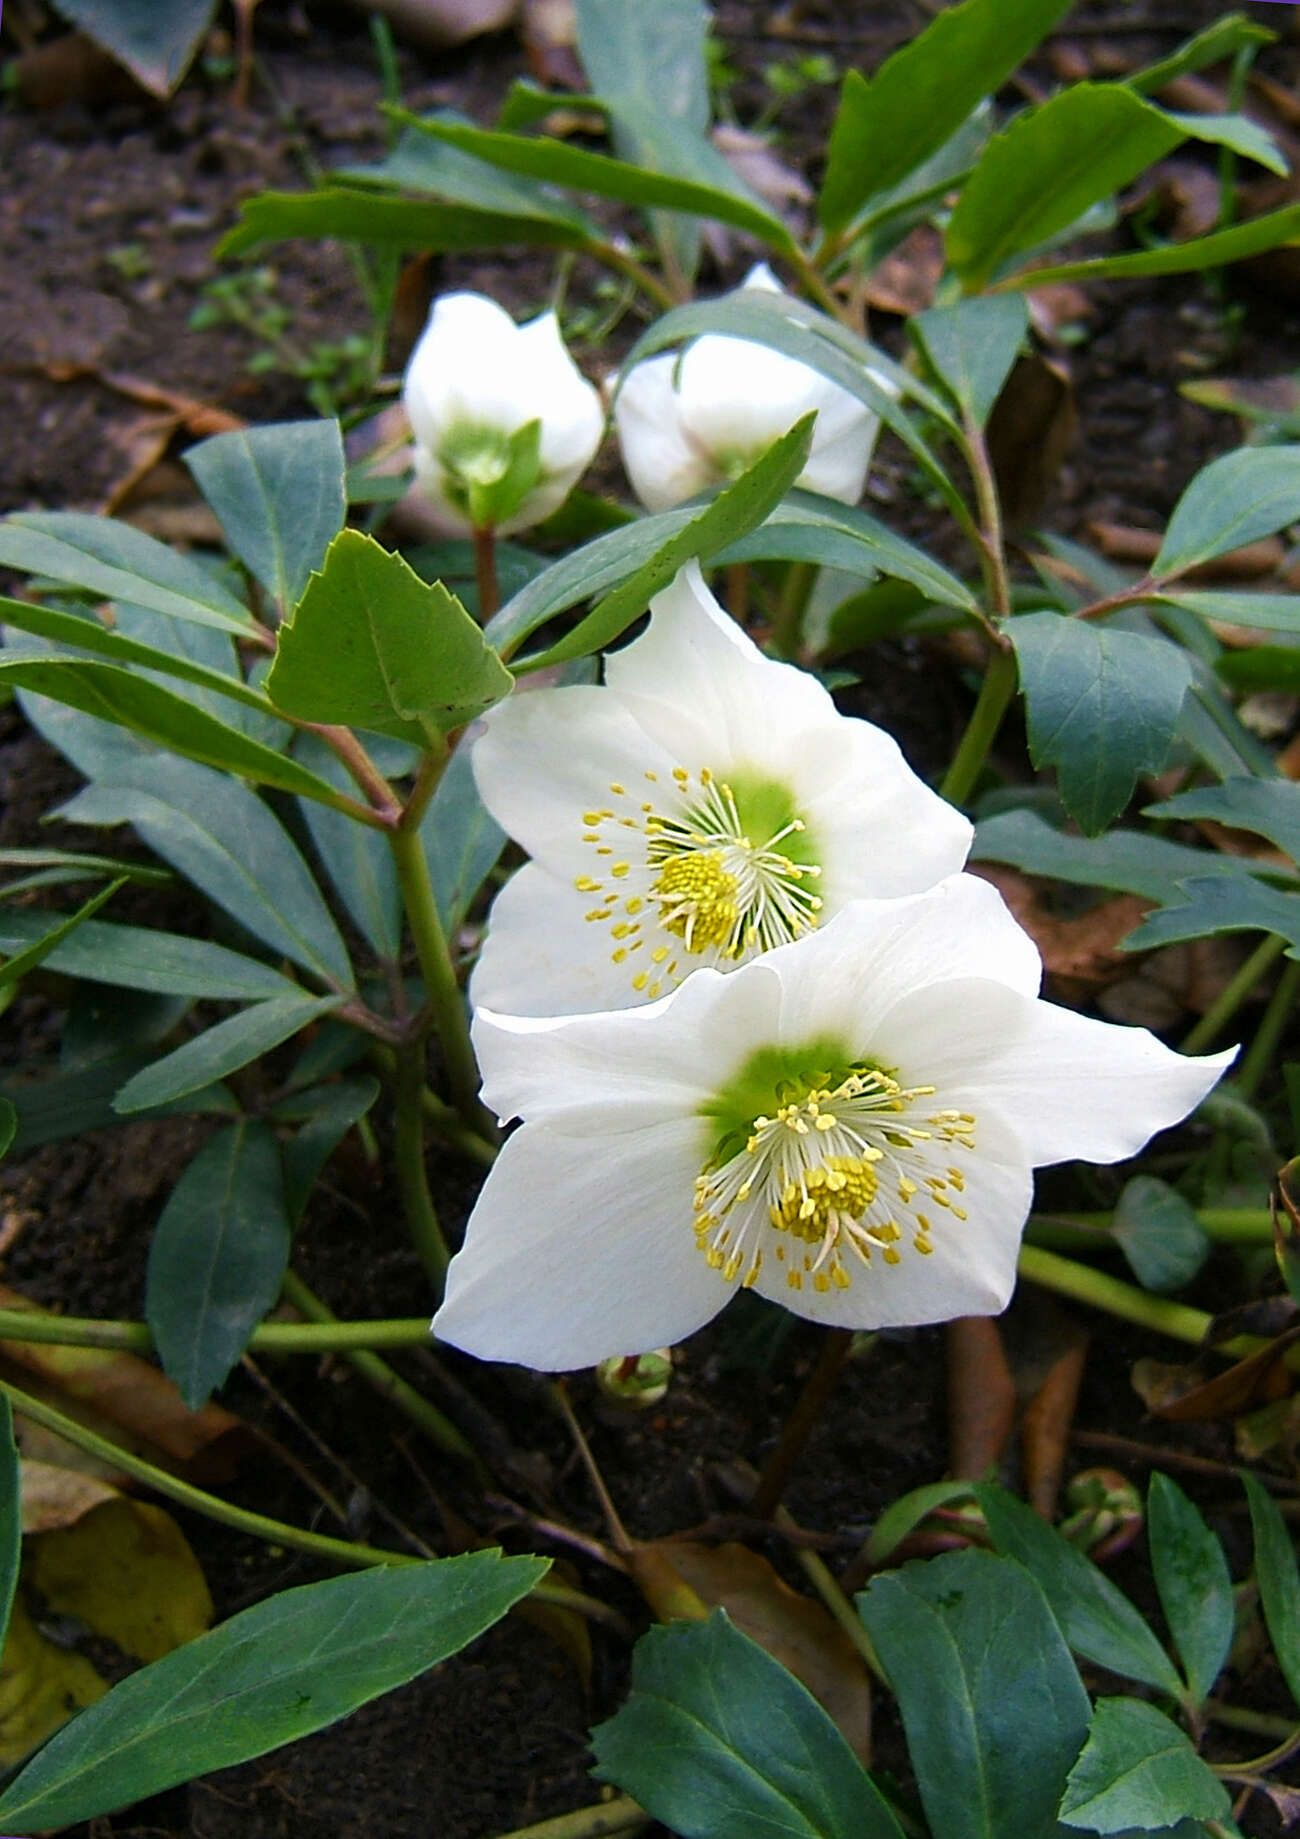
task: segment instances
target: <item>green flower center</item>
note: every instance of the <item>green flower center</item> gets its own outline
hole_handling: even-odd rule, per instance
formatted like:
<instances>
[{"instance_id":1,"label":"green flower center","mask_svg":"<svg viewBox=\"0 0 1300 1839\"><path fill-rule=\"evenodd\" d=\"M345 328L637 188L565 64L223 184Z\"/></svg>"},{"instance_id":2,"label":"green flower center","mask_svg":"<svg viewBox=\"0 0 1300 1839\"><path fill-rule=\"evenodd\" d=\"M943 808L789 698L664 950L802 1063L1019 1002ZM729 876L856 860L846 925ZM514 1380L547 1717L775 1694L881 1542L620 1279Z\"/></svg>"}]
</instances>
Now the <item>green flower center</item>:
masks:
<instances>
[{"instance_id":1,"label":"green flower center","mask_svg":"<svg viewBox=\"0 0 1300 1839\"><path fill-rule=\"evenodd\" d=\"M593 850L593 873L576 878L576 888L598 898L586 920L611 925L613 962L628 965L633 988L652 999L692 967L683 965L683 954L731 962L786 944L816 927L823 902L815 890L821 871L814 843L787 787L739 772L722 782L706 767L694 775L679 767L665 784L654 771L645 774L649 796L640 799L619 783L609 785L611 804L583 814L583 839Z\"/></svg>"},{"instance_id":2,"label":"green flower center","mask_svg":"<svg viewBox=\"0 0 1300 1839\"><path fill-rule=\"evenodd\" d=\"M975 1119L971 1113L930 1108L934 1086L904 1087L889 1069L849 1055L834 1041L822 1040L797 1053L769 1049L758 1052L703 1112L716 1129L713 1148L695 1184L694 1225L697 1247L727 1280L753 1286L769 1256L784 1268L788 1288L845 1289L877 1257L884 1268L899 1265L905 1240L922 1256L932 1253L936 1216L964 1222L965 1171L950 1158L954 1146L974 1150Z\"/></svg>"}]
</instances>

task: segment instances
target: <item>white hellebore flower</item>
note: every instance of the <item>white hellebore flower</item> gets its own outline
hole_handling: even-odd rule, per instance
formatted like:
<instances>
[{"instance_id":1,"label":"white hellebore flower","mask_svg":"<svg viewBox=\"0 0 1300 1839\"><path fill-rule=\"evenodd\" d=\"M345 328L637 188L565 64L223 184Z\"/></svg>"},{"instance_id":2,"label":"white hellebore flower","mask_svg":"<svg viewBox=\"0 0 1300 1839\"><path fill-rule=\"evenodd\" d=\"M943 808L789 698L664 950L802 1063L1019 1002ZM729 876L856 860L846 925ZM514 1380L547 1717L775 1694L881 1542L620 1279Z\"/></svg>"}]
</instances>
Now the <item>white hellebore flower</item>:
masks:
<instances>
[{"instance_id":1,"label":"white hellebore flower","mask_svg":"<svg viewBox=\"0 0 1300 1839\"><path fill-rule=\"evenodd\" d=\"M737 1287L749 1287L823 1324L865 1329L1000 1312L1010 1296L1035 1167L1077 1157L1104 1164L1125 1158L1196 1106L1234 1055L1182 1058L1144 1029L1114 1026L1038 1000L1039 954L988 883L963 874L912 898L854 903L820 932L723 976L704 969L654 1007L598 1015L527 1019L480 1012L475 1029L486 1098L503 1118L523 1117L485 1182L433 1327L438 1336L481 1357L562 1370L678 1342L717 1314Z\"/></svg>"},{"instance_id":2,"label":"white hellebore flower","mask_svg":"<svg viewBox=\"0 0 1300 1839\"><path fill-rule=\"evenodd\" d=\"M652 603L647 632L605 661L605 684L521 691L490 712L471 756L480 792L491 815L534 856L497 898L471 992L475 1002L514 1014L550 1014L618 1008L656 999L703 965L726 969L810 932L852 899L919 892L962 867L972 838L970 824L911 772L892 737L866 721L840 716L827 692L808 672L766 658L717 604L693 562Z\"/></svg>"},{"instance_id":3,"label":"white hellebore flower","mask_svg":"<svg viewBox=\"0 0 1300 1839\"><path fill-rule=\"evenodd\" d=\"M817 411L809 462L795 484L849 504L860 500L879 427L878 418L857 398L810 367L754 340L708 333L691 342L682 356L667 354L645 359L630 371L614 404L614 421L626 470L638 499L652 512L664 511L701 491L733 479L809 411ZM757 266L742 285L744 289L783 292L765 264ZM882 389L894 392L885 377L873 377Z\"/></svg>"},{"instance_id":4,"label":"white hellebore flower","mask_svg":"<svg viewBox=\"0 0 1300 1839\"><path fill-rule=\"evenodd\" d=\"M602 437L604 418L598 392L582 377L565 348L554 313L548 312L521 327L492 299L464 291L439 298L413 353L404 378L404 401L414 435L416 477L433 502L440 523L451 534L465 534L477 527L508 533L535 525L557 509L592 459Z\"/></svg>"}]
</instances>

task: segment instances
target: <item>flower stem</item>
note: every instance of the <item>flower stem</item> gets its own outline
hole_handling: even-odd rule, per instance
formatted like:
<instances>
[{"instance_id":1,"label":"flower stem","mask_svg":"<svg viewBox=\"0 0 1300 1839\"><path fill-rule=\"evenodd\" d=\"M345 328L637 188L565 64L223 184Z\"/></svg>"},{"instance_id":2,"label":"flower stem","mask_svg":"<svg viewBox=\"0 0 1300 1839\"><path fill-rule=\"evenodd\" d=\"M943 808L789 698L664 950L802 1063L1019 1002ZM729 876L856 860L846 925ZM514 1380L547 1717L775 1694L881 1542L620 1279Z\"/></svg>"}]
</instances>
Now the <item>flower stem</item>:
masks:
<instances>
[{"instance_id":1,"label":"flower stem","mask_svg":"<svg viewBox=\"0 0 1300 1839\"><path fill-rule=\"evenodd\" d=\"M421 1095L424 1088L424 1044L411 1041L396 1053L395 1164L408 1232L436 1294L440 1298L450 1257L427 1181Z\"/></svg>"},{"instance_id":2,"label":"flower stem","mask_svg":"<svg viewBox=\"0 0 1300 1839\"><path fill-rule=\"evenodd\" d=\"M418 828L405 822L389 833L389 843L438 1036L455 1107L471 1130L478 1130L483 1117L477 1099L479 1079L469 1035L468 1022L448 944L437 909L425 849Z\"/></svg>"},{"instance_id":3,"label":"flower stem","mask_svg":"<svg viewBox=\"0 0 1300 1839\"><path fill-rule=\"evenodd\" d=\"M499 1835L499 1839L606 1839L610 1836L640 1832L651 1823L652 1817L629 1797L620 1796L609 1801L598 1802L566 1814Z\"/></svg>"},{"instance_id":4,"label":"flower stem","mask_svg":"<svg viewBox=\"0 0 1300 1839\"><path fill-rule=\"evenodd\" d=\"M489 527L475 527L473 534L474 559L480 623L485 623L498 611L500 596L496 557L495 529Z\"/></svg>"},{"instance_id":5,"label":"flower stem","mask_svg":"<svg viewBox=\"0 0 1300 1839\"><path fill-rule=\"evenodd\" d=\"M302 1551L348 1568L362 1569L380 1565L409 1565L429 1562L415 1556L317 1534L228 1503L159 1468L11 1384L0 1379L0 1393L7 1397L16 1412L64 1437L68 1442L142 1483L155 1492L210 1519L274 1545ZM568 1586L543 1580L529 1593L535 1600L574 1610L592 1620L603 1622L625 1633L625 1619L611 1607Z\"/></svg>"},{"instance_id":6,"label":"flower stem","mask_svg":"<svg viewBox=\"0 0 1300 1839\"><path fill-rule=\"evenodd\" d=\"M1113 1248L1113 1214L1106 1212L1072 1212L1068 1214L1040 1213L1030 1215L1026 1231L1029 1243L1058 1251L1093 1251ZM1262 1209L1201 1209L1195 1217L1207 1237L1219 1243L1257 1245L1272 1244L1273 1230L1268 1214Z\"/></svg>"},{"instance_id":7,"label":"flower stem","mask_svg":"<svg viewBox=\"0 0 1300 1839\"><path fill-rule=\"evenodd\" d=\"M376 818L386 824L394 823L400 814L400 802L387 780L380 772L356 734L346 726L299 721L294 725L320 739L346 768L360 789L365 793L374 815L367 818L373 823Z\"/></svg>"},{"instance_id":8,"label":"flower stem","mask_svg":"<svg viewBox=\"0 0 1300 1839\"><path fill-rule=\"evenodd\" d=\"M867 1667L882 1684L888 1683L866 1628L839 1582L819 1554L808 1548L795 1545L794 1556L825 1605L863 1659ZM795 1529L794 1518L783 1508L778 1506L773 1516L776 1523L789 1531Z\"/></svg>"},{"instance_id":9,"label":"flower stem","mask_svg":"<svg viewBox=\"0 0 1300 1839\"><path fill-rule=\"evenodd\" d=\"M1180 1044L1180 1052L1191 1054L1203 1053L1227 1024L1258 981L1286 948L1287 941L1280 936L1269 934L1250 954Z\"/></svg>"},{"instance_id":10,"label":"flower stem","mask_svg":"<svg viewBox=\"0 0 1300 1839\"><path fill-rule=\"evenodd\" d=\"M1248 1049L1242 1060L1233 1082L1239 1096L1249 1102L1254 1098L1270 1065L1282 1034L1293 1012L1300 989L1300 961L1292 959L1285 965Z\"/></svg>"},{"instance_id":11,"label":"flower stem","mask_svg":"<svg viewBox=\"0 0 1300 1839\"><path fill-rule=\"evenodd\" d=\"M366 1347L343 1350L350 1363L375 1391L386 1398L445 1452L469 1462L486 1478L487 1472L477 1453L451 1421L375 1353ZM337 1325L337 1318L296 1273L289 1269L285 1274L282 1289L283 1296L313 1325ZM431 1338L427 1323L422 1345L428 1345Z\"/></svg>"},{"instance_id":12,"label":"flower stem","mask_svg":"<svg viewBox=\"0 0 1300 1839\"><path fill-rule=\"evenodd\" d=\"M363 1350L427 1347L430 1340L428 1317L400 1318L373 1321L341 1320L324 1313L305 1323L268 1322L254 1330L246 1349L251 1353L321 1355L334 1352L349 1355ZM47 1315L34 1310L0 1308L0 1341L149 1353L154 1347L152 1332L146 1322Z\"/></svg>"},{"instance_id":13,"label":"flower stem","mask_svg":"<svg viewBox=\"0 0 1300 1839\"><path fill-rule=\"evenodd\" d=\"M1006 564L1001 511L996 482L983 433L979 426L968 415L964 428L964 446L975 490L980 523L978 547L990 603L990 613L995 626L1000 626L1011 611L1010 588Z\"/></svg>"},{"instance_id":14,"label":"flower stem","mask_svg":"<svg viewBox=\"0 0 1300 1839\"><path fill-rule=\"evenodd\" d=\"M797 659L801 648L804 617L817 574L816 565L805 561L789 562L772 623L772 640L775 651L782 658Z\"/></svg>"},{"instance_id":15,"label":"flower stem","mask_svg":"<svg viewBox=\"0 0 1300 1839\"><path fill-rule=\"evenodd\" d=\"M1109 1312L1117 1317L1194 1346L1202 1346L1214 1319L1203 1311L1148 1292L1104 1273L1036 1246L1022 1245L1017 1266L1020 1276L1065 1297ZM1228 1359L1240 1359L1269 1345L1262 1337L1242 1334L1215 1344L1211 1351ZM1279 1357L1290 1370L1300 1370L1300 1346Z\"/></svg>"},{"instance_id":16,"label":"flower stem","mask_svg":"<svg viewBox=\"0 0 1300 1839\"><path fill-rule=\"evenodd\" d=\"M1004 716L1015 694L1019 677L1014 656L1009 650L997 649L992 655L977 699L955 756L939 789L940 795L959 807L966 802L977 780Z\"/></svg>"},{"instance_id":17,"label":"flower stem","mask_svg":"<svg viewBox=\"0 0 1300 1839\"><path fill-rule=\"evenodd\" d=\"M644 293L661 312L667 312L677 304L672 294L648 268L611 242L600 240L586 244L586 250L593 258L630 281Z\"/></svg>"},{"instance_id":18,"label":"flower stem","mask_svg":"<svg viewBox=\"0 0 1300 1839\"><path fill-rule=\"evenodd\" d=\"M843 1328L831 1328L826 1331L817 1360L800 1396L786 1421L776 1446L766 1464L755 1489L750 1510L756 1517L768 1518L773 1515L780 1501L792 1471L837 1384L853 1342L853 1331Z\"/></svg>"}]
</instances>

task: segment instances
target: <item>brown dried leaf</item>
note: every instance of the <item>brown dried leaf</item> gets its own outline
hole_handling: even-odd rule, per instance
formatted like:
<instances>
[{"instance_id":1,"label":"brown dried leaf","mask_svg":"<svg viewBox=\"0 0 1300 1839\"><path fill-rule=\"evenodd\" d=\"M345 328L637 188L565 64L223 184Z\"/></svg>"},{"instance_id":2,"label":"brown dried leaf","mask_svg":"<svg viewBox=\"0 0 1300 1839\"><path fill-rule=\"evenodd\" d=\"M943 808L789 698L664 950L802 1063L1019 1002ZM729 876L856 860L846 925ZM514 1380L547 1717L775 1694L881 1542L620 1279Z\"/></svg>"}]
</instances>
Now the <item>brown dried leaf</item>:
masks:
<instances>
[{"instance_id":1,"label":"brown dried leaf","mask_svg":"<svg viewBox=\"0 0 1300 1839\"><path fill-rule=\"evenodd\" d=\"M1186 579L1208 582L1215 580L1239 581L1259 578L1276 572L1286 553L1280 537L1269 537L1228 552L1186 572ZM1144 566L1154 561L1163 540L1161 533L1102 521L1094 521L1088 525L1088 535L1108 559Z\"/></svg>"},{"instance_id":2,"label":"brown dried leaf","mask_svg":"<svg viewBox=\"0 0 1300 1839\"><path fill-rule=\"evenodd\" d=\"M1005 521L1009 529L1022 529L1038 521L1077 430L1077 412L1069 373L1061 362L1032 352L1017 359L988 420L987 439L989 455L999 487Z\"/></svg>"},{"instance_id":3,"label":"brown dried leaf","mask_svg":"<svg viewBox=\"0 0 1300 1839\"><path fill-rule=\"evenodd\" d=\"M531 75L542 87L583 91L586 87L586 80L577 55L576 17L572 0L522 0L521 33Z\"/></svg>"},{"instance_id":4,"label":"brown dried leaf","mask_svg":"<svg viewBox=\"0 0 1300 1839\"><path fill-rule=\"evenodd\" d=\"M1033 939L1043 958L1046 973L1069 984L1072 993L1080 996L1132 972L1133 957L1118 950L1119 944L1136 926L1153 903L1136 895L1124 894L1107 897L1080 915L1064 918L1051 912L1036 881L1009 866L981 862L971 869L998 888L1014 917Z\"/></svg>"},{"instance_id":5,"label":"brown dried leaf","mask_svg":"<svg viewBox=\"0 0 1300 1839\"><path fill-rule=\"evenodd\" d=\"M766 137L732 124L720 123L710 132L713 144L740 178L781 216L788 221L803 217L800 208L811 202L813 193L804 177L777 155Z\"/></svg>"},{"instance_id":6,"label":"brown dried leaf","mask_svg":"<svg viewBox=\"0 0 1300 1839\"><path fill-rule=\"evenodd\" d=\"M1289 1330L1270 1344L1207 1380L1200 1364L1169 1364L1145 1358L1134 1363L1131 1376L1133 1385L1153 1415L1173 1422L1234 1417L1280 1397L1290 1389L1291 1377L1280 1361L1287 1348L1300 1339L1300 1326Z\"/></svg>"},{"instance_id":7,"label":"brown dried leaf","mask_svg":"<svg viewBox=\"0 0 1300 1839\"><path fill-rule=\"evenodd\" d=\"M942 236L932 224L920 224L873 269L865 294L866 301L873 308L907 317L933 306L938 282L945 266Z\"/></svg>"},{"instance_id":8,"label":"brown dried leaf","mask_svg":"<svg viewBox=\"0 0 1300 1839\"><path fill-rule=\"evenodd\" d=\"M1054 1520L1058 1495L1064 1474L1076 1404L1086 1362L1088 1335L1081 1329L1072 1325L1066 1328L1067 1343L1058 1354L1022 1415L1020 1430L1022 1465L1026 1496L1031 1506L1048 1522Z\"/></svg>"},{"instance_id":9,"label":"brown dried leaf","mask_svg":"<svg viewBox=\"0 0 1300 1839\"><path fill-rule=\"evenodd\" d=\"M438 50L461 44L477 36L503 30L513 22L518 10L518 0L352 0L352 4L369 13L379 13L386 17L398 37L421 49Z\"/></svg>"},{"instance_id":10,"label":"brown dried leaf","mask_svg":"<svg viewBox=\"0 0 1300 1839\"><path fill-rule=\"evenodd\" d=\"M633 1561L650 1553L663 1560L705 1612L723 1606L737 1627L782 1663L816 1696L862 1762L870 1760L871 1704L869 1679L860 1653L822 1604L804 1597L787 1586L765 1558L736 1542L715 1547L686 1540L666 1540L638 1548Z\"/></svg>"},{"instance_id":11,"label":"brown dried leaf","mask_svg":"<svg viewBox=\"0 0 1300 1839\"><path fill-rule=\"evenodd\" d=\"M72 1525L93 1509L119 1496L117 1489L101 1479L87 1473L24 1458L20 1465L22 1531L24 1535L37 1534Z\"/></svg>"},{"instance_id":12,"label":"brown dried leaf","mask_svg":"<svg viewBox=\"0 0 1300 1839\"><path fill-rule=\"evenodd\" d=\"M213 1606L202 1571L179 1527L167 1512L149 1503L119 1497L100 1504L74 1523L31 1540L24 1559L23 1578L54 1614L73 1617L135 1658L149 1663L204 1632L211 1625Z\"/></svg>"},{"instance_id":13,"label":"brown dried leaf","mask_svg":"<svg viewBox=\"0 0 1300 1839\"><path fill-rule=\"evenodd\" d=\"M26 107L43 111L74 102L90 110L140 100L146 92L130 73L90 37L78 32L72 32L24 51L10 66L17 95Z\"/></svg>"},{"instance_id":14,"label":"brown dried leaf","mask_svg":"<svg viewBox=\"0 0 1300 1839\"><path fill-rule=\"evenodd\" d=\"M237 1454L252 1434L233 1414L211 1403L196 1413L185 1408L173 1383L147 1361L123 1352L5 1340L0 1341L0 1356L8 1369L20 1368L27 1389L50 1400L80 1422L110 1426L109 1434L127 1432L131 1448L160 1451L170 1464L214 1478L231 1475ZM0 1285L0 1307L48 1313L8 1286Z\"/></svg>"},{"instance_id":15,"label":"brown dried leaf","mask_svg":"<svg viewBox=\"0 0 1300 1839\"><path fill-rule=\"evenodd\" d=\"M997 1321L987 1317L964 1317L948 1322L946 1333L948 1417L949 1429L949 1469L954 1479L979 1480L1000 1462L1014 1426L1017 1404L1015 1385Z\"/></svg>"}]
</instances>

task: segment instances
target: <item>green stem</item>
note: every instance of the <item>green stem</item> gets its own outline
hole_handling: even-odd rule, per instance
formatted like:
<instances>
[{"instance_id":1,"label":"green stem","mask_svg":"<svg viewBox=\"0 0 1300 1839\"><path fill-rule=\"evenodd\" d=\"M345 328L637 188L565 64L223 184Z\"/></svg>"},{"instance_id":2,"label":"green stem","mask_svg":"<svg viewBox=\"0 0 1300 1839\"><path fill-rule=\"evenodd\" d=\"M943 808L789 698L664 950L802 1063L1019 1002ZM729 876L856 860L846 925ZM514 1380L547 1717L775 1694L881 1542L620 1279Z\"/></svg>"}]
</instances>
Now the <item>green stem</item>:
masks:
<instances>
[{"instance_id":1,"label":"green stem","mask_svg":"<svg viewBox=\"0 0 1300 1839\"><path fill-rule=\"evenodd\" d=\"M1191 1054L1203 1053L1227 1024L1258 981L1286 948L1287 940L1271 933L1254 949L1180 1044L1180 1052Z\"/></svg>"},{"instance_id":2,"label":"green stem","mask_svg":"<svg viewBox=\"0 0 1300 1839\"><path fill-rule=\"evenodd\" d=\"M389 833L389 842L431 1009L455 1106L471 1130L479 1129L483 1116L477 1098L479 1077L470 1040L468 1021L445 933L438 914L425 850L418 828L405 822Z\"/></svg>"},{"instance_id":3,"label":"green stem","mask_svg":"<svg viewBox=\"0 0 1300 1839\"><path fill-rule=\"evenodd\" d=\"M9 1399L15 1411L60 1435L69 1443L137 1480L155 1492L213 1520L274 1545L302 1551L348 1568L361 1569L381 1565L409 1565L429 1562L415 1556L317 1534L231 1504L164 1471L6 1381L0 1379L0 1392ZM573 1610L624 1632L626 1624L617 1611L575 1589L543 1580L529 1594L538 1601Z\"/></svg>"},{"instance_id":4,"label":"green stem","mask_svg":"<svg viewBox=\"0 0 1300 1839\"><path fill-rule=\"evenodd\" d=\"M1300 989L1300 961L1292 959L1284 967L1247 1051L1233 1080L1237 1094L1248 1102L1254 1098L1270 1066L1284 1030L1291 1017Z\"/></svg>"},{"instance_id":5,"label":"green stem","mask_svg":"<svg viewBox=\"0 0 1300 1839\"><path fill-rule=\"evenodd\" d=\"M990 602L990 613L994 627L999 628L1011 611L1010 588L1006 565L1001 509L994 475L983 432L968 416L964 428L964 446L975 490L980 526L978 549Z\"/></svg>"},{"instance_id":6,"label":"green stem","mask_svg":"<svg viewBox=\"0 0 1300 1839\"><path fill-rule=\"evenodd\" d=\"M378 1393L386 1398L445 1452L469 1462L486 1480L487 1472L476 1451L447 1418L375 1353L367 1348L342 1349L356 1371ZM290 1270L285 1273L282 1289L283 1296L313 1325L338 1325L337 1318L296 1273ZM431 1337L427 1322L422 1345L428 1346Z\"/></svg>"},{"instance_id":7,"label":"green stem","mask_svg":"<svg viewBox=\"0 0 1300 1839\"><path fill-rule=\"evenodd\" d=\"M670 311L677 304L672 294L651 271L633 257L609 242L595 241L586 245L586 252L594 259L633 282L662 312Z\"/></svg>"},{"instance_id":8,"label":"green stem","mask_svg":"<svg viewBox=\"0 0 1300 1839\"><path fill-rule=\"evenodd\" d=\"M1255 1735L1275 1737L1284 1741L1295 1732L1294 1721L1285 1717L1262 1713L1224 1703L1211 1699L1203 1706L1203 1715L1212 1722L1228 1728L1240 1729Z\"/></svg>"},{"instance_id":9,"label":"green stem","mask_svg":"<svg viewBox=\"0 0 1300 1839\"><path fill-rule=\"evenodd\" d=\"M1113 1214L1109 1212L1072 1212L1068 1214L1031 1214L1025 1234L1029 1243L1058 1251L1094 1251L1113 1248ZM1272 1244L1272 1222L1263 1209L1201 1209L1196 1217L1206 1236L1218 1243L1254 1245Z\"/></svg>"},{"instance_id":10,"label":"green stem","mask_svg":"<svg viewBox=\"0 0 1300 1839\"><path fill-rule=\"evenodd\" d=\"M939 789L942 796L955 805L963 806L972 791L1005 714L1016 692L1018 677L1014 655L1008 650L997 649L993 653L965 732L953 760Z\"/></svg>"},{"instance_id":11,"label":"green stem","mask_svg":"<svg viewBox=\"0 0 1300 1839\"><path fill-rule=\"evenodd\" d=\"M798 274L800 283L808 297L838 322L845 325L851 325L850 312L839 299L812 261L805 256L802 251L786 251L787 258Z\"/></svg>"},{"instance_id":12,"label":"green stem","mask_svg":"<svg viewBox=\"0 0 1300 1839\"><path fill-rule=\"evenodd\" d=\"M323 1314L306 1323L269 1322L254 1329L246 1350L254 1354L351 1354L360 1350L426 1347L431 1343L428 1317L345 1322ZM151 1330L145 1322L49 1315L17 1308L0 1309L0 1340L59 1346L71 1346L148 1353L155 1347Z\"/></svg>"},{"instance_id":13,"label":"green stem","mask_svg":"<svg viewBox=\"0 0 1300 1839\"><path fill-rule=\"evenodd\" d=\"M651 1823L652 1817L629 1797L621 1796L606 1802L599 1802L566 1814L500 1835L498 1839L606 1839L612 1835L640 1832Z\"/></svg>"},{"instance_id":14,"label":"green stem","mask_svg":"<svg viewBox=\"0 0 1300 1839\"><path fill-rule=\"evenodd\" d=\"M421 1090L421 1105L425 1117L434 1131L442 1140L468 1158L489 1168L497 1158L498 1146L480 1131L468 1129L454 1109L426 1085ZM392 1083L396 1082L396 1054L386 1045L375 1044L369 1051L370 1062Z\"/></svg>"},{"instance_id":15,"label":"green stem","mask_svg":"<svg viewBox=\"0 0 1300 1839\"><path fill-rule=\"evenodd\" d=\"M796 659L800 652L804 617L817 574L816 565L805 561L789 562L772 624L773 647L780 657Z\"/></svg>"},{"instance_id":16,"label":"green stem","mask_svg":"<svg viewBox=\"0 0 1300 1839\"><path fill-rule=\"evenodd\" d=\"M1149 1293L1119 1279L1036 1246L1022 1245L1017 1266L1020 1276L1065 1297L1109 1312L1117 1317L1194 1346L1201 1346L1212 1325L1212 1317L1200 1310ZM1262 1336L1240 1335L1214 1345L1211 1352L1232 1360L1243 1358L1269 1345ZM1289 1369L1300 1370L1300 1348L1292 1348L1280 1358Z\"/></svg>"},{"instance_id":17,"label":"green stem","mask_svg":"<svg viewBox=\"0 0 1300 1839\"><path fill-rule=\"evenodd\" d=\"M396 1051L395 1164L408 1232L437 1296L441 1296L450 1256L428 1185L421 1097L424 1086L424 1044L411 1042Z\"/></svg>"},{"instance_id":18,"label":"green stem","mask_svg":"<svg viewBox=\"0 0 1300 1839\"><path fill-rule=\"evenodd\" d=\"M888 1683L867 1630L838 1581L818 1553L805 1547L795 1546L794 1556L825 1605L863 1659L868 1668L883 1685ZM777 1525L790 1529L794 1529L795 1522L784 1508L778 1508L773 1517Z\"/></svg>"},{"instance_id":19,"label":"green stem","mask_svg":"<svg viewBox=\"0 0 1300 1839\"><path fill-rule=\"evenodd\" d=\"M367 820L373 823L377 818L386 825L396 822L400 814L401 804L389 782L379 771L355 733L346 726L297 721L294 725L320 739L346 768L358 786L365 794L373 810Z\"/></svg>"}]
</instances>

